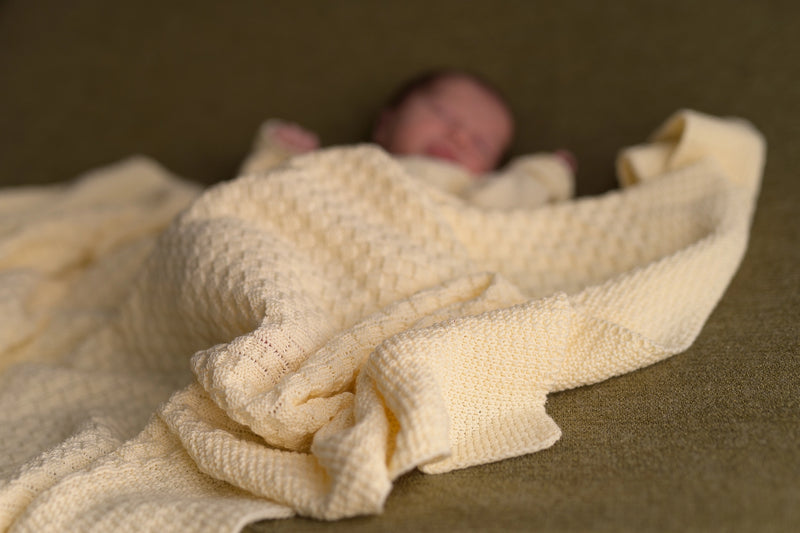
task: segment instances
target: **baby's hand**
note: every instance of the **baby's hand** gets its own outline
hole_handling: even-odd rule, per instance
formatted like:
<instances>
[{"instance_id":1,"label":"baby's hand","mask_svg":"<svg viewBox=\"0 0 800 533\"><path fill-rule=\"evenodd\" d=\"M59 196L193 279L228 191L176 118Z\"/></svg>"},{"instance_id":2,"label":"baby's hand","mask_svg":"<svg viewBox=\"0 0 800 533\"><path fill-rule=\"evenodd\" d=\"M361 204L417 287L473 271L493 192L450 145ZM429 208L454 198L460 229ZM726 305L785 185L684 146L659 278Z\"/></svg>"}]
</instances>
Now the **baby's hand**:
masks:
<instances>
[{"instance_id":1,"label":"baby's hand","mask_svg":"<svg viewBox=\"0 0 800 533\"><path fill-rule=\"evenodd\" d=\"M300 154L312 151L319 147L319 140L317 135L297 124L278 120L271 120L263 125L261 135L276 146L293 154Z\"/></svg>"},{"instance_id":2,"label":"baby's hand","mask_svg":"<svg viewBox=\"0 0 800 533\"><path fill-rule=\"evenodd\" d=\"M577 172L578 164L577 159L573 153L568 150L564 149L559 149L554 152L554 155L558 157L564 164L568 166L573 173Z\"/></svg>"}]
</instances>

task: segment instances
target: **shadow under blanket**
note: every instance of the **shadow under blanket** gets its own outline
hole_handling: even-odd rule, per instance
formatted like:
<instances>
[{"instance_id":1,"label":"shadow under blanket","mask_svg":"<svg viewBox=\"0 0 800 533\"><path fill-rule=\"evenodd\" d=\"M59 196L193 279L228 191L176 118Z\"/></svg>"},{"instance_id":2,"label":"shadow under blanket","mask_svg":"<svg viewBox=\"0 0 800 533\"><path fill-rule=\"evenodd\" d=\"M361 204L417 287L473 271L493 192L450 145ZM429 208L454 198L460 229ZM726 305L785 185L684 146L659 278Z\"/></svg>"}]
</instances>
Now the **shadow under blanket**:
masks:
<instances>
[{"instance_id":1,"label":"shadow under blanket","mask_svg":"<svg viewBox=\"0 0 800 533\"><path fill-rule=\"evenodd\" d=\"M298 157L270 172L245 175L203 192L171 176L150 160L135 158L95 172L67 186L3 191L0 202L0 367L0 527L23 530L236 531L251 521L299 514L328 520L380 511L395 478L412 469L438 473L542 450L557 441L561 431L544 409L547 393L593 383L648 365L685 350L694 340L737 269L745 249L764 162L765 141L747 122L683 111L668 120L649 143L623 151L619 158L620 191L531 210L493 210L476 208L413 177L375 146L333 148Z\"/></svg>"}]
</instances>

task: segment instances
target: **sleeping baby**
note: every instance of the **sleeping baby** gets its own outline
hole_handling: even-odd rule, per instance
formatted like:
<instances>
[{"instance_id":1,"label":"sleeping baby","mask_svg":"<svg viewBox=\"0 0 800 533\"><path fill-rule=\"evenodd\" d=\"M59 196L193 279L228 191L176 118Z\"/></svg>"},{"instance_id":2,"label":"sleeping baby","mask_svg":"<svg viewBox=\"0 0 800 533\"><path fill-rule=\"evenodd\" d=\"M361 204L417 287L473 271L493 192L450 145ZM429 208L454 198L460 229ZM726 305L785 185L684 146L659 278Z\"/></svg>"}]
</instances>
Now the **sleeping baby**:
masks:
<instances>
[{"instance_id":1,"label":"sleeping baby","mask_svg":"<svg viewBox=\"0 0 800 533\"><path fill-rule=\"evenodd\" d=\"M528 208L572 197L575 157L565 149L551 154L536 154L517 158L499 172L495 170L511 144L514 131L514 120L509 106L497 90L484 80L472 74L454 70L440 70L416 77L402 86L379 114L372 133L372 141L394 156L411 173L477 206L489 208ZM245 162L243 172L251 172L272 168L289 157L317 149L320 144L317 135L296 124L270 119L262 125L256 140L253 152Z\"/></svg>"}]
</instances>

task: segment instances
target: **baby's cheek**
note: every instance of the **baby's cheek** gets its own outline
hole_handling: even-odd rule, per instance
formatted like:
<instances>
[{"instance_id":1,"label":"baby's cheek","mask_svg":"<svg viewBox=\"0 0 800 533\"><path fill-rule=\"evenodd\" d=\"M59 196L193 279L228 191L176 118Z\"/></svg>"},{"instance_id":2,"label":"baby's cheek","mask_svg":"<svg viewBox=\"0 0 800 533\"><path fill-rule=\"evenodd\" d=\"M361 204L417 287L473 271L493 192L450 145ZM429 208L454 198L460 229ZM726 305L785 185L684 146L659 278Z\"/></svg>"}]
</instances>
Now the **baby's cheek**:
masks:
<instances>
[{"instance_id":1,"label":"baby's cheek","mask_svg":"<svg viewBox=\"0 0 800 533\"><path fill-rule=\"evenodd\" d=\"M461 154L462 165L474 174L481 174L486 172L491 169L490 164L486 157L472 150L467 150Z\"/></svg>"},{"instance_id":2,"label":"baby's cheek","mask_svg":"<svg viewBox=\"0 0 800 533\"><path fill-rule=\"evenodd\" d=\"M395 153L411 154L420 153L421 148L426 145L427 141L426 140L427 136L424 131L418 131L413 128L407 128L398 131L393 144Z\"/></svg>"},{"instance_id":3,"label":"baby's cheek","mask_svg":"<svg viewBox=\"0 0 800 533\"><path fill-rule=\"evenodd\" d=\"M412 139L416 147L422 149L432 144L446 142L447 132L438 122L430 121L418 121L409 132Z\"/></svg>"}]
</instances>

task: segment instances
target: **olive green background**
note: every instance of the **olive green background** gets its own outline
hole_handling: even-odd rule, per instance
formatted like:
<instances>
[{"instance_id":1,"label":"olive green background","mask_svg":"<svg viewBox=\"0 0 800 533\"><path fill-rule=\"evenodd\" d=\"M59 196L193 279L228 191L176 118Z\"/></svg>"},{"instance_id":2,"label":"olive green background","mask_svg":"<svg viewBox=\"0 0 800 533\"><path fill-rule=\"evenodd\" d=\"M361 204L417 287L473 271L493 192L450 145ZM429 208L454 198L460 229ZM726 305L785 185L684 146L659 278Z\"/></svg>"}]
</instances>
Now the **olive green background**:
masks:
<instances>
[{"instance_id":1,"label":"olive green background","mask_svg":"<svg viewBox=\"0 0 800 533\"><path fill-rule=\"evenodd\" d=\"M714 114L743 116L757 125L769 139L768 159L749 250L735 279L694 345L686 352L654 366L600 384L552 395L547 409L565 433L556 446L536 454L437 476L412 473L399 479L382 515L328 524L300 518L252 525L252 531L799 531L800 525L800 362L798 358L800 143L800 9L795 2L723 1L416 1L209 1L6 0L0 3L0 185L58 182L134 153L148 154L179 175L206 183L232 178L261 120L276 116L297 121L319 132L326 145L363 141L377 110L396 84L423 69L443 65L464 67L484 73L506 93L520 121L514 153L568 147L579 156L578 193L598 194L614 186L613 163L617 149L641 141L674 110L687 107Z\"/></svg>"}]
</instances>

